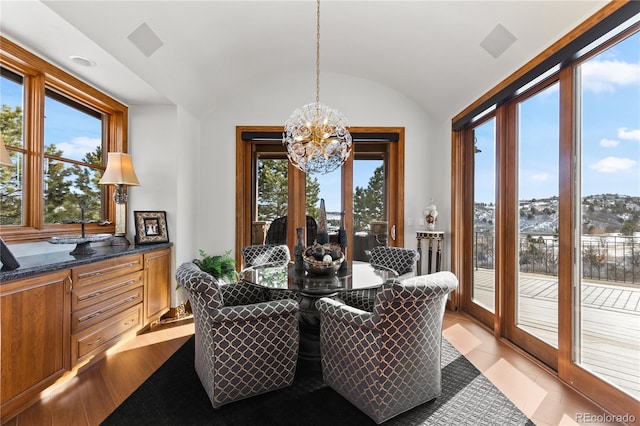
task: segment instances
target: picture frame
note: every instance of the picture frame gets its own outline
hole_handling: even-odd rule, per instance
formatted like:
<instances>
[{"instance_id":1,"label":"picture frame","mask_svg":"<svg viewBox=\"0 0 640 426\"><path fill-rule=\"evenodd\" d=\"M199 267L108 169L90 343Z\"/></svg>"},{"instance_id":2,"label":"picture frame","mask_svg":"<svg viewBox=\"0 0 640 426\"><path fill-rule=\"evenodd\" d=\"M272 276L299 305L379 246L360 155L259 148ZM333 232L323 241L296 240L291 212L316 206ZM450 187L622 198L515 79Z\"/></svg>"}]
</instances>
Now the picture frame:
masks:
<instances>
[{"instance_id":1,"label":"picture frame","mask_svg":"<svg viewBox=\"0 0 640 426\"><path fill-rule=\"evenodd\" d=\"M1 271L11 271L17 269L20 265L1 237L0 239L0 261L2 264Z\"/></svg>"},{"instance_id":2,"label":"picture frame","mask_svg":"<svg viewBox=\"0 0 640 426\"><path fill-rule=\"evenodd\" d=\"M134 211L135 227L135 244L150 244L165 243L169 242L168 231L166 221L166 211Z\"/></svg>"}]
</instances>

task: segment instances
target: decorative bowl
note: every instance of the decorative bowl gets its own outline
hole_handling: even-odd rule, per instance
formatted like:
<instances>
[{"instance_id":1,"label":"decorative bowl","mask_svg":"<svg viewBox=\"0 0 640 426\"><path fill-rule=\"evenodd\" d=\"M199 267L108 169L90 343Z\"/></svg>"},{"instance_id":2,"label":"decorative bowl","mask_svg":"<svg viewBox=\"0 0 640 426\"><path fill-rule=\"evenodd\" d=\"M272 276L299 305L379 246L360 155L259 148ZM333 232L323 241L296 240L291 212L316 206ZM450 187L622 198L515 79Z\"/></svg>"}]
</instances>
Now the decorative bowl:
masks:
<instances>
[{"instance_id":1,"label":"decorative bowl","mask_svg":"<svg viewBox=\"0 0 640 426\"><path fill-rule=\"evenodd\" d=\"M329 263L323 261L317 260L314 258L303 255L303 264L304 270L310 274L321 275L327 275L335 273L339 269L341 265L344 260L344 255L341 255L341 257Z\"/></svg>"}]
</instances>

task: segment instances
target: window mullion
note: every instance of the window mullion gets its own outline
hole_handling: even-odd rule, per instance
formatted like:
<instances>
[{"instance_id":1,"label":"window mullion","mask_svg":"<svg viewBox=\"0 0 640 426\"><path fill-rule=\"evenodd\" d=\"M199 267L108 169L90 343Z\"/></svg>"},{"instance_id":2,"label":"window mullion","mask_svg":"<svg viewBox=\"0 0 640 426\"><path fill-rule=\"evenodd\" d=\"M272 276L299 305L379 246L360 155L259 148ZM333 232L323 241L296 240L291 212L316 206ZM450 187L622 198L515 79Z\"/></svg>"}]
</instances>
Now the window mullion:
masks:
<instances>
[{"instance_id":1,"label":"window mullion","mask_svg":"<svg viewBox=\"0 0 640 426\"><path fill-rule=\"evenodd\" d=\"M45 79L43 74L36 74L25 78L25 110L23 135L25 147L27 151L25 156L24 185L25 193L23 199L25 203L24 210L25 214L24 225L36 229L43 229L43 200L41 195L44 190L43 186L44 166L43 150L44 142L44 107Z\"/></svg>"}]
</instances>

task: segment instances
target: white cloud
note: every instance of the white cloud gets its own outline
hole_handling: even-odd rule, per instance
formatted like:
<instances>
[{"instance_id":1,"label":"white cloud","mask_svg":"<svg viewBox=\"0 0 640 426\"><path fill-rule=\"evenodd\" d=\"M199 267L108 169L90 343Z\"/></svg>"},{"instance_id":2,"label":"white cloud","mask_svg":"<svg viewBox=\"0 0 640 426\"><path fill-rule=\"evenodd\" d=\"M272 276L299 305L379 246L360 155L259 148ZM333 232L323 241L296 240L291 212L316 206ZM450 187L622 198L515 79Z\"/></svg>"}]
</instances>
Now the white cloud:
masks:
<instances>
[{"instance_id":1,"label":"white cloud","mask_svg":"<svg viewBox=\"0 0 640 426\"><path fill-rule=\"evenodd\" d=\"M549 180L549 174L545 173L538 173L532 175L531 178L536 181L545 181Z\"/></svg>"},{"instance_id":2,"label":"white cloud","mask_svg":"<svg viewBox=\"0 0 640 426\"><path fill-rule=\"evenodd\" d=\"M619 128L618 131L618 136L620 139L631 140L636 140L640 142L640 129L627 130L626 128Z\"/></svg>"},{"instance_id":3,"label":"white cloud","mask_svg":"<svg viewBox=\"0 0 640 426\"><path fill-rule=\"evenodd\" d=\"M605 147L615 147L619 145L619 141L615 140L607 139L602 139L600 142L600 146Z\"/></svg>"},{"instance_id":4,"label":"white cloud","mask_svg":"<svg viewBox=\"0 0 640 426\"><path fill-rule=\"evenodd\" d=\"M634 64L622 61L615 61L605 60L603 61L589 61L582 65L582 84L585 89L596 93L607 92L615 92L616 86L621 86L640 82L640 64Z\"/></svg>"},{"instance_id":5,"label":"white cloud","mask_svg":"<svg viewBox=\"0 0 640 426\"><path fill-rule=\"evenodd\" d=\"M590 168L603 173L614 173L621 170L625 170L630 168L636 165L637 161L627 158L623 158L613 157L609 156L589 166Z\"/></svg>"},{"instance_id":6,"label":"white cloud","mask_svg":"<svg viewBox=\"0 0 640 426\"><path fill-rule=\"evenodd\" d=\"M63 151L63 157L77 160L81 160L88 152L94 152L101 143L100 139L84 137L75 137L71 142L63 142L56 144L57 148Z\"/></svg>"}]
</instances>

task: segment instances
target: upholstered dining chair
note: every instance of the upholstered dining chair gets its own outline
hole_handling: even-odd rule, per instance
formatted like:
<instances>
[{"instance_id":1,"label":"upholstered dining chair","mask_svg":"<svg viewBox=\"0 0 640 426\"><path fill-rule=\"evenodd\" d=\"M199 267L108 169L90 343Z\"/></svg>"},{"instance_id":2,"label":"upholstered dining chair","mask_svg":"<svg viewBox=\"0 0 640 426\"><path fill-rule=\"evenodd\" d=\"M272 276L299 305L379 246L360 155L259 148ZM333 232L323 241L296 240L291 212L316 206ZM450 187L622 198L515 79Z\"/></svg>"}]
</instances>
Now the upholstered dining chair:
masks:
<instances>
[{"instance_id":1,"label":"upholstered dining chair","mask_svg":"<svg viewBox=\"0 0 640 426\"><path fill-rule=\"evenodd\" d=\"M271 289L243 282L227 284L219 282L212 276L202 271L190 261L179 266L176 272L176 278L180 286L186 289L193 312L195 327L195 370L214 408L236 401L291 385L295 374L299 344L299 330L297 316L298 304L293 293L287 290Z\"/></svg>"},{"instance_id":2,"label":"upholstered dining chair","mask_svg":"<svg viewBox=\"0 0 640 426\"><path fill-rule=\"evenodd\" d=\"M380 246L376 246L371 249L371 252L369 262L373 267L380 266L391 269L397 273L401 279L415 275L414 270L416 263L420 258L419 252L415 249L399 247Z\"/></svg>"},{"instance_id":3,"label":"upholstered dining chair","mask_svg":"<svg viewBox=\"0 0 640 426\"><path fill-rule=\"evenodd\" d=\"M241 249L245 268L263 265L275 266L286 265L290 262L291 258L288 246L284 244L267 244L263 245L256 245L246 246Z\"/></svg>"},{"instance_id":4,"label":"upholstered dining chair","mask_svg":"<svg viewBox=\"0 0 640 426\"><path fill-rule=\"evenodd\" d=\"M439 272L434 274L417 276L401 281L388 282L377 288L364 289L362 298L353 298L356 289L349 292L353 300L368 301L370 295L375 294L371 312L344 304L345 296L342 301L329 298L321 298L316 303L320 318L320 340L322 373L324 382L379 424L418 405L438 397L441 392L441 358L442 326L445 306L448 294L458 286L458 279L450 272Z\"/></svg>"}]
</instances>

